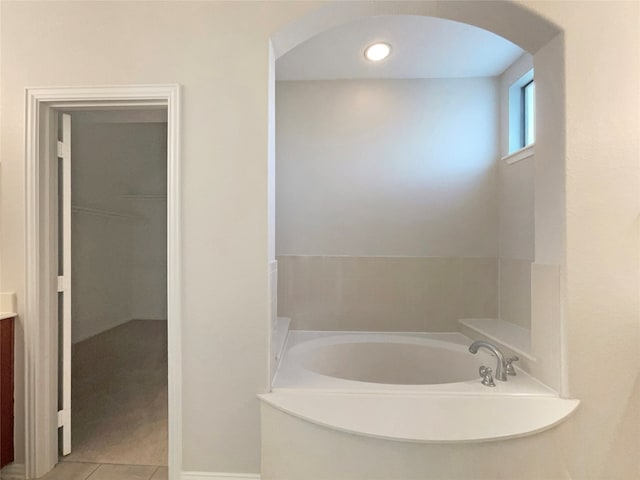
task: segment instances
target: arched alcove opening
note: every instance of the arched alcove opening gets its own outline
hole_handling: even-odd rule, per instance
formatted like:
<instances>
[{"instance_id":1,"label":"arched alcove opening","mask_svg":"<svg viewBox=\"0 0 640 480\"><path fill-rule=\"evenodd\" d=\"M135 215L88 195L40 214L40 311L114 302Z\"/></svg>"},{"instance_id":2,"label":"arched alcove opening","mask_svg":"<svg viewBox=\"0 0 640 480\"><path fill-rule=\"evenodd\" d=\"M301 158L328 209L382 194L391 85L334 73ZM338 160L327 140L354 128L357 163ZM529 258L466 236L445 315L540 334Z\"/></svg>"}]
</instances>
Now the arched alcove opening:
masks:
<instances>
[{"instance_id":1,"label":"arched alcove opening","mask_svg":"<svg viewBox=\"0 0 640 480\"><path fill-rule=\"evenodd\" d=\"M322 32L362 18L384 15L416 15L440 18L468 24L490 31L507 39L532 54L535 68L537 97L536 114L536 133L533 213L535 232L532 242L532 264L527 272L530 282L530 326L526 339L514 346L510 332L503 331L499 323L464 325L460 329L471 338L490 339L509 351L520 355L527 370L563 395L567 394L562 375L562 301L561 297L564 260L564 78L563 36L557 26L522 6L506 2L486 3L433 1L429 2L352 2L327 5L299 19L272 35L272 50L270 84L269 210L270 214L269 256L271 264L272 335L277 338L276 317L276 298L277 272L275 255L275 60L294 48ZM275 366L278 347L272 344L271 365Z\"/></svg>"},{"instance_id":2,"label":"arched alcove opening","mask_svg":"<svg viewBox=\"0 0 640 480\"><path fill-rule=\"evenodd\" d=\"M521 5L511 2L490 2L478 3L473 1L451 2L439 0L411 2L404 1L394 2L336 2L320 8L290 23L271 35L275 60L310 38L322 32L360 18L381 15L411 15L430 16L469 24L492 32L512 42L527 51L535 54L561 32L560 28L551 22Z\"/></svg>"}]
</instances>

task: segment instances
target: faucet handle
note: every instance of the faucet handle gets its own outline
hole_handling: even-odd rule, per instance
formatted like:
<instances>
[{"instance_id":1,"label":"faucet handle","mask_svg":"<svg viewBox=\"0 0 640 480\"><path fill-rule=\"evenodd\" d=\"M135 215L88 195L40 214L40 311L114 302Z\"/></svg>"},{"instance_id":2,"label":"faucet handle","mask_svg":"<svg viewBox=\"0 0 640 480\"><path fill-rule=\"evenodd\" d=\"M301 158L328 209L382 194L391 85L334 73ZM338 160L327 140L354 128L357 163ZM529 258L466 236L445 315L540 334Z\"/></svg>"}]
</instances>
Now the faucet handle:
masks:
<instances>
[{"instance_id":1,"label":"faucet handle","mask_svg":"<svg viewBox=\"0 0 640 480\"><path fill-rule=\"evenodd\" d=\"M516 373L514 366L512 364L512 363L519 360L519 356L510 356L512 357L507 357L505 360L505 368L507 375L511 375L515 377Z\"/></svg>"},{"instance_id":2,"label":"faucet handle","mask_svg":"<svg viewBox=\"0 0 640 480\"><path fill-rule=\"evenodd\" d=\"M479 369L479 373L482 378L482 379L481 383L486 386L491 387L495 387L495 384L493 379L492 370L491 368L485 366L481 366Z\"/></svg>"}]
</instances>

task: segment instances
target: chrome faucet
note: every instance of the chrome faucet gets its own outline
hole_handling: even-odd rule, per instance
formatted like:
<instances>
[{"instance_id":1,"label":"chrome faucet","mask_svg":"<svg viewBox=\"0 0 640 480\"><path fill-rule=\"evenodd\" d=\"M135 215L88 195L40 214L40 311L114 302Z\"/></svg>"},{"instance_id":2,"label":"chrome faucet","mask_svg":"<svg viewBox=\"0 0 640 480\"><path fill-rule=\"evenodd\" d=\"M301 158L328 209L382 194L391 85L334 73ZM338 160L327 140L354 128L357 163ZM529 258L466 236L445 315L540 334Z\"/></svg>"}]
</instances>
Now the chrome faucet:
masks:
<instances>
[{"instance_id":1,"label":"chrome faucet","mask_svg":"<svg viewBox=\"0 0 640 480\"><path fill-rule=\"evenodd\" d=\"M495 373L495 379L502 381L507 381L507 363L505 358L501 351L494 345L488 342L482 341L474 341L469 348L469 352L473 354L477 353L478 349L484 347L492 353L497 357L497 365Z\"/></svg>"}]
</instances>

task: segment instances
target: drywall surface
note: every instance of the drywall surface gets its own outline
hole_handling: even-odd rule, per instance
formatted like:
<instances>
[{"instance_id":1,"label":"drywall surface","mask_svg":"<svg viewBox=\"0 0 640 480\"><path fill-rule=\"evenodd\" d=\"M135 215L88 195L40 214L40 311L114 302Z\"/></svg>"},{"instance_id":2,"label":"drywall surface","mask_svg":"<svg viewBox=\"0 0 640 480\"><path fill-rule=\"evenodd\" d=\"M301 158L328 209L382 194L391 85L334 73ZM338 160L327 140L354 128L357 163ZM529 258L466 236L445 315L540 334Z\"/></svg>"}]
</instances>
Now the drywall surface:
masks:
<instances>
[{"instance_id":1,"label":"drywall surface","mask_svg":"<svg viewBox=\"0 0 640 480\"><path fill-rule=\"evenodd\" d=\"M509 164L501 160L498 161L499 222L499 254L500 258L527 259L531 262L534 258L534 207L535 156L532 156L515 163Z\"/></svg>"},{"instance_id":2,"label":"drywall surface","mask_svg":"<svg viewBox=\"0 0 640 480\"><path fill-rule=\"evenodd\" d=\"M129 125L129 135L135 138L131 149L132 161L128 162L129 177L125 183L127 191L128 209L136 217L132 225L132 263L131 318L138 319L167 320L167 129L166 123L149 123Z\"/></svg>"},{"instance_id":3,"label":"drywall surface","mask_svg":"<svg viewBox=\"0 0 640 480\"><path fill-rule=\"evenodd\" d=\"M562 100L567 93L565 85L554 72L562 71L565 60L562 49L565 38L557 37L537 52L534 59L536 88L536 136L534 181L535 189L534 193L535 257L536 262L553 265L562 265L568 252L565 248L566 236L566 216L569 211L566 204L566 189L570 168L568 163L569 155L563 134L563 120L566 116L565 106ZM563 163L561 153L566 151L567 155Z\"/></svg>"},{"instance_id":4,"label":"drywall surface","mask_svg":"<svg viewBox=\"0 0 640 480\"><path fill-rule=\"evenodd\" d=\"M96 85L176 82L183 86L182 201L183 249L183 470L206 472L257 472L260 468L260 419L256 393L266 390L268 374L268 219L267 197L268 39L274 32L317 8L320 16L302 23L309 27L335 24L361 14L408 12L437 15L490 28L534 53L560 31L561 71L556 78L567 97L555 100L565 114L554 127L566 133L567 143L549 154L550 161L565 162L566 174L566 229L566 263L562 272L568 379L567 394L583 400L577 412L555 434L536 437L534 461L521 466L515 476L543 473L549 478L631 479L638 476L640 388L639 377L639 321L638 183L640 54L638 32L639 4L632 2L522 2L433 2L349 2L321 5L308 2L215 2L101 3L1 2L0 132L2 165L1 290L18 292L18 313L24 314L24 88L29 85ZM486 444L484 477L500 478L503 453L516 459L531 452L530 445L513 440L513 444ZM477 458L443 446L437 458L472 468ZM24 400L17 386L16 405L17 447L23 446ZM352 453L357 474L372 459ZM303 27L288 35L289 44L306 38ZM625 373L611 376L610 359L625 367ZM24 354L21 324L16 335L18 355ZM320 438L322 447L340 453L340 446ZM558 24L541 23L540 15ZM287 47L280 43L275 52L282 53ZM545 69L543 58L535 70ZM316 464L306 463L309 474Z\"/></svg>"},{"instance_id":5,"label":"drywall surface","mask_svg":"<svg viewBox=\"0 0 640 480\"><path fill-rule=\"evenodd\" d=\"M309 255L491 257L497 255L497 172L499 108L497 82L492 78L468 79L362 80L276 82L277 157L276 180L276 254Z\"/></svg>"},{"instance_id":6,"label":"drywall surface","mask_svg":"<svg viewBox=\"0 0 640 480\"><path fill-rule=\"evenodd\" d=\"M593 3L580 4L580 16L575 16L575 6L564 4L541 4L538 8L551 18L557 19L565 30L566 174L566 270L563 275L565 302L564 312L568 388L572 396L584 399L581 410L563 439L567 468L574 478L632 478L640 473L639 459L633 452L640 451L638 428L640 424L640 275L640 223L638 219L640 208L640 165L638 161L640 150L640 38L638 34L640 19L640 6L637 2ZM625 374L611 376L607 358L627 366ZM598 385L597 378L612 377L605 385ZM553 56L547 55L545 61L558 62ZM578 446L581 439L590 439Z\"/></svg>"},{"instance_id":7,"label":"drywall surface","mask_svg":"<svg viewBox=\"0 0 640 480\"><path fill-rule=\"evenodd\" d=\"M515 163L508 163L502 160L498 160L498 183L499 225L498 246L500 261L500 319L512 322L527 328L531 327L531 263L534 259L535 249L535 154ZM514 100L509 98L509 87L533 67L533 56L526 52L499 77L500 117L500 148L501 156L507 155L509 145L509 130L515 122L511 117L509 105Z\"/></svg>"},{"instance_id":8,"label":"drywall surface","mask_svg":"<svg viewBox=\"0 0 640 480\"><path fill-rule=\"evenodd\" d=\"M74 343L94 335L132 319L153 319L166 320L166 270L166 197L166 155L166 123L99 123L82 113L72 114L72 206L72 288L72 335Z\"/></svg>"},{"instance_id":9,"label":"drywall surface","mask_svg":"<svg viewBox=\"0 0 640 480\"><path fill-rule=\"evenodd\" d=\"M459 318L496 318L498 313L498 262L497 258L393 257L301 256L279 256L278 261L278 316L291 318L291 329L314 330L380 331L457 331Z\"/></svg>"},{"instance_id":10,"label":"drywall surface","mask_svg":"<svg viewBox=\"0 0 640 480\"><path fill-rule=\"evenodd\" d=\"M531 328L531 264L534 259L535 240L534 213L535 209L534 194L535 157L532 156L518 162L509 164L499 159L498 163L499 230L500 304L500 319L515 323L526 328Z\"/></svg>"},{"instance_id":11,"label":"drywall surface","mask_svg":"<svg viewBox=\"0 0 640 480\"><path fill-rule=\"evenodd\" d=\"M131 228L124 219L100 217L84 213L73 214L72 229L73 244L72 261L72 343L78 342L130 320L132 279L128 274L131 268Z\"/></svg>"}]
</instances>

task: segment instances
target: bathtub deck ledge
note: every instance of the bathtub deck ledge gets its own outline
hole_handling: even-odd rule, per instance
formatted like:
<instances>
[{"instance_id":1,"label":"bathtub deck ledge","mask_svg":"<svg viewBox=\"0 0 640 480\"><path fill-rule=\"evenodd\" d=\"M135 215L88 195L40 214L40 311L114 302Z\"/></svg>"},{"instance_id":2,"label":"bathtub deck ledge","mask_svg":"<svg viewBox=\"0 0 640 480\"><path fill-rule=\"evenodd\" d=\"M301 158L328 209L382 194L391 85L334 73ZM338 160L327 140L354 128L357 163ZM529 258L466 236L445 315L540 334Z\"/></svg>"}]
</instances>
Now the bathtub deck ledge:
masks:
<instances>
[{"instance_id":1,"label":"bathtub deck ledge","mask_svg":"<svg viewBox=\"0 0 640 480\"><path fill-rule=\"evenodd\" d=\"M275 392L257 395L265 403L281 411L318 425L349 433L390 440L427 443L464 443L502 440L530 435L549 429L565 420L578 406L580 400L564 399L552 396L482 396L405 395L325 393L315 391Z\"/></svg>"}]
</instances>

